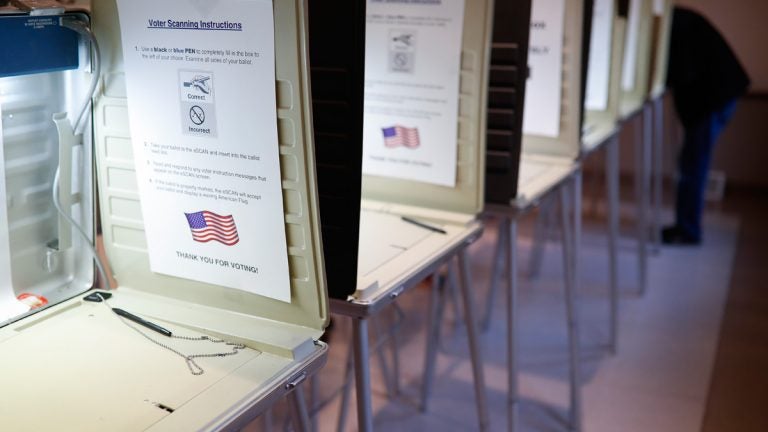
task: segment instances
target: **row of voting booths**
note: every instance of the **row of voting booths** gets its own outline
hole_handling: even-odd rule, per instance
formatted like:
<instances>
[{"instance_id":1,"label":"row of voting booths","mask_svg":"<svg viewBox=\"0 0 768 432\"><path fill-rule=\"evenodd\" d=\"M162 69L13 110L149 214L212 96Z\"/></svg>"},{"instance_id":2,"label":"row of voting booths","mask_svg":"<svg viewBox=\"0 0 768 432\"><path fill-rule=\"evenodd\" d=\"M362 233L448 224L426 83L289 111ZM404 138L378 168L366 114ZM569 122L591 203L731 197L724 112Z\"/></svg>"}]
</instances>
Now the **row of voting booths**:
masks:
<instances>
[{"instance_id":1,"label":"row of voting booths","mask_svg":"<svg viewBox=\"0 0 768 432\"><path fill-rule=\"evenodd\" d=\"M491 430L483 366L483 336L499 286L506 286L508 395L508 430L518 424L517 358L518 308L517 221L546 202L557 202L563 244L564 294L567 315L571 429L580 429L578 304L582 161L599 149L607 149L612 347L617 340L618 133L622 125L663 98L671 3L646 0L517 0L341 1L332 7L315 0L235 0L226 2L123 0L78 1L66 7L55 1L22 0L0 8L0 33L9 41L0 52L0 160L0 340L0 418L12 430L48 430L65 426L79 430L238 430L288 396L297 429L312 428L301 388L325 363L329 346L320 340L332 316L353 322L345 396L354 377L358 430L373 430L370 354L370 330L397 308L397 300L432 275L427 313L421 409L428 409L445 302L451 297L467 333L479 430ZM486 216L499 221L489 290L474 285L468 247L483 234ZM650 127L639 139L643 183L651 179ZM650 195L642 195L640 222L649 214ZM396 372L398 343L394 329L389 337ZM29 401L47 415L30 415ZM397 394L397 372L390 393Z\"/></svg>"}]
</instances>

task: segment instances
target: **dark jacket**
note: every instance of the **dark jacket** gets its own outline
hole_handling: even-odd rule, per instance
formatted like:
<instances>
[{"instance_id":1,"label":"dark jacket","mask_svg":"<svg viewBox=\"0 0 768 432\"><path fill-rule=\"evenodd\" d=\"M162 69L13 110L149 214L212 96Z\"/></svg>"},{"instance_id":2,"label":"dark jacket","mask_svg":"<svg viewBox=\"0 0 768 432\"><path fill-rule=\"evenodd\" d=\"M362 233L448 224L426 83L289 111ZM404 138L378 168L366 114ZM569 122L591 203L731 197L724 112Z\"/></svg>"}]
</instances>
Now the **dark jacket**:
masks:
<instances>
[{"instance_id":1,"label":"dark jacket","mask_svg":"<svg viewBox=\"0 0 768 432\"><path fill-rule=\"evenodd\" d=\"M719 110L732 100L743 95L750 84L749 78L739 61L722 36L707 19L690 9L675 7L674 11L670 43L667 84L672 89L676 108L684 125L690 125L702 120L709 114Z\"/></svg>"}]
</instances>

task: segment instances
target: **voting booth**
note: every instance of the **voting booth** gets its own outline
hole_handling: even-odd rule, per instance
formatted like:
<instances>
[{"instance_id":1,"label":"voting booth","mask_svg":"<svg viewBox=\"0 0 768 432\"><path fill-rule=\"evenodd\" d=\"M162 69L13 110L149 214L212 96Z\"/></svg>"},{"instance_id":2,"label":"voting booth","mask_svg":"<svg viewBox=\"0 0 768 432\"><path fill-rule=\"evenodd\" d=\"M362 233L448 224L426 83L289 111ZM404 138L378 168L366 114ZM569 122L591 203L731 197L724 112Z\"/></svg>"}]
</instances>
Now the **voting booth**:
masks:
<instances>
[{"instance_id":1,"label":"voting booth","mask_svg":"<svg viewBox=\"0 0 768 432\"><path fill-rule=\"evenodd\" d=\"M5 307L9 298L36 299L32 310L6 318L0 332L0 368L4 390L0 400L0 417L8 430L238 430L281 396L289 393L324 363L327 347L319 341L328 319L314 171L305 13L302 1L237 1L216 4L185 1L150 2L95 0L92 10L41 9L26 11L1 9L2 30L13 20L19 40L29 40L28 52L58 40L55 55L29 57L1 77L5 161L3 225L0 245L10 249L0 264L11 268L12 281L0 283ZM106 262L117 284L114 290L93 290L94 183L97 183ZM78 123L79 100L88 101L99 74L102 78L93 97L93 127L89 108ZM243 134L240 115L249 118L253 134ZM265 230L278 231L273 241Z\"/></svg>"},{"instance_id":2,"label":"voting booth","mask_svg":"<svg viewBox=\"0 0 768 432\"><path fill-rule=\"evenodd\" d=\"M480 235L482 227L477 217L483 206L486 95L491 34L492 2L484 0L446 2L367 2L365 11L348 7L341 13L351 19L358 15L358 23L342 22L327 11L313 10L310 19L327 23L311 27L314 116L324 230L336 234L324 238L326 251L338 239L350 250L358 249L356 260L351 252L326 256L329 279L341 283L331 288L331 312L352 317L359 430L372 430L370 374L368 363L368 321L394 302L398 296L465 251L466 247ZM481 364L475 338L470 335L481 426L487 423ZM337 40L345 40L351 55L342 57L338 52Z\"/></svg>"},{"instance_id":3,"label":"voting booth","mask_svg":"<svg viewBox=\"0 0 768 432\"><path fill-rule=\"evenodd\" d=\"M626 32L623 59L621 87L620 118L625 119L640 111L647 98L652 75L651 70L653 15L653 0L629 0L626 21Z\"/></svg>"},{"instance_id":4,"label":"voting booth","mask_svg":"<svg viewBox=\"0 0 768 432\"><path fill-rule=\"evenodd\" d=\"M518 430L520 397L518 393L517 366L517 219L535 208L546 196L559 195L562 225L564 277L568 329L570 372L570 428L577 430L580 426L580 392L578 333L575 299L578 276L577 244L580 233L580 174L578 161L581 151L582 124L590 25L592 14L592 1L534 0L530 2L507 2L506 6L498 9L495 18L497 28L494 34L494 65L506 66L511 62L501 56L502 50L520 46L522 40L528 40L528 70L522 117L513 109L512 98L507 99L507 107L497 105L501 99L497 95L504 90L510 95L522 90L521 78L493 83L503 85L502 90L492 85L490 101L491 105L489 120L489 143L492 136L522 137L519 161L507 156L505 165L489 163L489 177L498 175L491 170L511 172L509 164L518 164L516 179L508 184L494 183L501 191L488 193L487 212L500 218L483 326L487 329L500 279L506 267L507 281L507 301L508 393L507 397L508 431ZM518 24L519 28L514 30L509 25L521 10L527 10L530 3L530 19ZM489 147L489 161L502 159Z\"/></svg>"}]
</instances>

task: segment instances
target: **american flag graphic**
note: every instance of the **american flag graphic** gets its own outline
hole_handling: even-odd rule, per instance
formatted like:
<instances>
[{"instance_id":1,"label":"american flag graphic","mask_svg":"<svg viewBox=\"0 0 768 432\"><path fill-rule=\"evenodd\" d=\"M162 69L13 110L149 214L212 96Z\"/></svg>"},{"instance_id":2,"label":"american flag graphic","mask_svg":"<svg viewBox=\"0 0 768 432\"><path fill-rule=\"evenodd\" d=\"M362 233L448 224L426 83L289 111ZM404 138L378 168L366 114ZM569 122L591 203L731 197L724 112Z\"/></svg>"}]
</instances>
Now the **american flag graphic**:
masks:
<instances>
[{"instance_id":1,"label":"american flag graphic","mask_svg":"<svg viewBox=\"0 0 768 432\"><path fill-rule=\"evenodd\" d=\"M413 149L419 147L420 144L418 128L409 128L398 125L381 129L382 131L384 139L384 143L387 148L393 148L401 146Z\"/></svg>"},{"instance_id":2,"label":"american flag graphic","mask_svg":"<svg viewBox=\"0 0 768 432\"><path fill-rule=\"evenodd\" d=\"M222 216L206 210L197 212L191 213L185 213L192 235L193 241L202 242L217 241L227 246L231 246L239 242L239 238L233 215Z\"/></svg>"}]
</instances>

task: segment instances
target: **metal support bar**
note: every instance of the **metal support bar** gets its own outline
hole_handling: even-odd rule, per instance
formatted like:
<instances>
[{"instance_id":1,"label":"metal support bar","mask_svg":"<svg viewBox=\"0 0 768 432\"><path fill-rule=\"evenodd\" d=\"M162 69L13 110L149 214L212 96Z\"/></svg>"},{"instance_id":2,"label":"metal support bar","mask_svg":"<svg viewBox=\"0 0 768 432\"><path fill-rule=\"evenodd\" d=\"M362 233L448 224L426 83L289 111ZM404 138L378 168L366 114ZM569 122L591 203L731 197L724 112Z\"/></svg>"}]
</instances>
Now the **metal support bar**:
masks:
<instances>
[{"instance_id":1,"label":"metal support bar","mask_svg":"<svg viewBox=\"0 0 768 432\"><path fill-rule=\"evenodd\" d=\"M649 233L647 220L648 212L648 198L650 191L648 185L648 171L650 147L651 147L651 136L649 128L650 122L648 118L649 114L649 109L647 105L643 107L641 127L635 127L635 176L636 210L636 233L638 245L638 292L641 296L645 293L647 277L647 256L648 250L647 246Z\"/></svg>"},{"instance_id":2,"label":"metal support bar","mask_svg":"<svg viewBox=\"0 0 768 432\"><path fill-rule=\"evenodd\" d=\"M619 142L617 133L607 144L606 151L606 170L607 198L608 237L610 308L609 349L612 354L616 353L618 345L618 300L619 296L618 285L618 258L619 218L620 193L619 186Z\"/></svg>"},{"instance_id":3,"label":"metal support bar","mask_svg":"<svg viewBox=\"0 0 768 432\"><path fill-rule=\"evenodd\" d=\"M296 388L288 394L289 401L292 409L292 419L295 429L304 432L310 432L311 428L311 423L309 418L303 391L302 387Z\"/></svg>"},{"instance_id":4,"label":"metal support bar","mask_svg":"<svg viewBox=\"0 0 768 432\"><path fill-rule=\"evenodd\" d=\"M494 253L490 278L490 282L481 326L482 331L485 332L489 329L492 315L493 307L495 303L498 290L499 280L505 270L504 261L506 256L505 247L506 242L505 238L507 234L509 226L507 218L500 218L498 222L495 253Z\"/></svg>"},{"instance_id":5,"label":"metal support bar","mask_svg":"<svg viewBox=\"0 0 768 432\"><path fill-rule=\"evenodd\" d=\"M503 238L504 244L507 251L507 301L506 305L507 313L507 345L508 391L507 405L508 421L508 431L513 432L517 429L517 422L519 415L519 405L517 377L516 338L517 327L516 323L517 317L517 299L518 283L517 260L517 219L504 218L501 223L507 224L506 234Z\"/></svg>"},{"instance_id":6,"label":"metal support bar","mask_svg":"<svg viewBox=\"0 0 768 432\"><path fill-rule=\"evenodd\" d=\"M574 215L572 220L569 212L578 208L576 196L570 197L567 184L560 187L561 215L561 233L563 246L564 280L564 292L566 299L566 309L570 358L570 426L572 431L579 431L581 427L580 361L577 307L575 298L578 276L578 252L576 246L576 239L580 236L576 233L581 230L578 224L579 218ZM580 189L579 184L578 173L573 180L572 186L575 192ZM573 206L570 202L573 197Z\"/></svg>"},{"instance_id":7,"label":"metal support bar","mask_svg":"<svg viewBox=\"0 0 768 432\"><path fill-rule=\"evenodd\" d=\"M530 261L527 274L531 278L537 277L540 273L543 262L544 253L550 229L553 224L553 219L555 214L554 201L547 197L543 198L539 209L539 213L535 221Z\"/></svg>"},{"instance_id":8,"label":"metal support bar","mask_svg":"<svg viewBox=\"0 0 768 432\"><path fill-rule=\"evenodd\" d=\"M354 365L355 375L358 422L358 431L363 432L371 432L373 428L372 401L372 395L370 377L370 368L368 356L369 349L368 318L357 318L352 320L353 332Z\"/></svg>"},{"instance_id":9,"label":"metal support bar","mask_svg":"<svg viewBox=\"0 0 768 432\"><path fill-rule=\"evenodd\" d=\"M486 431L489 427L489 416L488 412L481 349L475 315L471 283L470 268L467 247L464 247L458 255L458 261L460 277L460 282L464 308L464 321L466 325L470 355L472 365L476 400L477 404L479 427L481 431Z\"/></svg>"},{"instance_id":10,"label":"metal support bar","mask_svg":"<svg viewBox=\"0 0 768 432\"><path fill-rule=\"evenodd\" d=\"M442 310L444 303L442 299L444 290L440 289L441 279L437 271L432 277L429 300L427 336L424 369L425 370L422 384L421 395L420 408L422 412L426 412L428 408L428 402L432 387L436 366L436 358L438 350L439 338L439 334L442 314Z\"/></svg>"},{"instance_id":11,"label":"metal support bar","mask_svg":"<svg viewBox=\"0 0 768 432\"><path fill-rule=\"evenodd\" d=\"M654 121L653 128L654 136L653 140L652 163L652 217L651 230L653 250L654 254L659 254L661 243L661 211L663 203L663 170L664 128L664 98L662 94L653 102L653 115Z\"/></svg>"}]
</instances>

